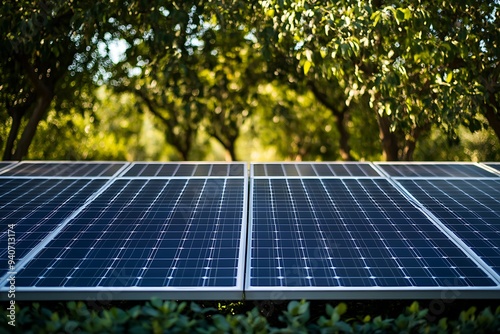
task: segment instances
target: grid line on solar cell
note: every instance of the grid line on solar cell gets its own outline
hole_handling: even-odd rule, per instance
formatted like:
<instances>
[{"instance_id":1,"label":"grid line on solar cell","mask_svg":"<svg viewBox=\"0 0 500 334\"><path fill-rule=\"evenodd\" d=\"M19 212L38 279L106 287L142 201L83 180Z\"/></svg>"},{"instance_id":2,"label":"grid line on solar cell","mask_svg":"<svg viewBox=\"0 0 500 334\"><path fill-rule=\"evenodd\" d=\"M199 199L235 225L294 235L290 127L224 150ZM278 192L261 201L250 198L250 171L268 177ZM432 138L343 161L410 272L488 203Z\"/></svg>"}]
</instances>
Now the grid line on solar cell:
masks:
<instances>
[{"instance_id":1,"label":"grid line on solar cell","mask_svg":"<svg viewBox=\"0 0 500 334\"><path fill-rule=\"evenodd\" d=\"M407 163L403 164L397 163L376 163L376 165L391 177L494 177L496 175L482 168L478 164L470 163Z\"/></svg>"},{"instance_id":2,"label":"grid line on solar cell","mask_svg":"<svg viewBox=\"0 0 500 334\"><path fill-rule=\"evenodd\" d=\"M111 177L117 173L127 163L111 162L43 162L22 162L3 172L1 175L11 177L16 176L48 177L52 176L55 177Z\"/></svg>"},{"instance_id":3,"label":"grid line on solar cell","mask_svg":"<svg viewBox=\"0 0 500 334\"><path fill-rule=\"evenodd\" d=\"M492 179L469 179L465 180L397 180L401 185L442 223L454 233L500 275L500 180Z\"/></svg>"},{"instance_id":4,"label":"grid line on solar cell","mask_svg":"<svg viewBox=\"0 0 500 334\"><path fill-rule=\"evenodd\" d=\"M238 275L244 196L243 179L149 179L116 179L106 190L86 207L40 252L27 265L16 277L16 285L20 287L175 287L221 287L234 288L238 280Z\"/></svg>"},{"instance_id":5,"label":"grid line on solar cell","mask_svg":"<svg viewBox=\"0 0 500 334\"><path fill-rule=\"evenodd\" d=\"M16 256L19 260L48 235L73 212L84 204L92 194L103 186L106 180L48 179L6 179L0 179L0 221L4 227L14 223ZM0 242L7 242L7 231L3 231L0 235ZM1 248L0 254L4 259L7 253L7 248ZM2 271L2 275L6 272Z\"/></svg>"},{"instance_id":6,"label":"grid line on solar cell","mask_svg":"<svg viewBox=\"0 0 500 334\"><path fill-rule=\"evenodd\" d=\"M10 166L15 164L15 162L1 161L0 162L0 174L2 170L6 169Z\"/></svg>"},{"instance_id":7,"label":"grid line on solar cell","mask_svg":"<svg viewBox=\"0 0 500 334\"><path fill-rule=\"evenodd\" d=\"M252 212L249 258L250 270L247 277L247 294L264 287L365 287L377 286L384 287L496 286L495 282L485 272L426 217L384 179L317 179L253 179Z\"/></svg>"},{"instance_id":8,"label":"grid line on solar cell","mask_svg":"<svg viewBox=\"0 0 500 334\"><path fill-rule=\"evenodd\" d=\"M500 172L500 162L498 163L485 163L485 165L496 170L498 172Z\"/></svg>"},{"instance_id":9,"label":"grid line on solar cell","mask_svg":"<svg viewBox=\"0 0 500 334\"><path fill-rule=\"evenodd\" d=\"M123 173L123 177L220 177L245 176L244 169L246 164L242 163L144 163L136 162L131 165L130 168Z\"/></svg>"},{"instance_id":10,"label":"grid line on solar cell","mask_svg":"<svg viewBox=\"0 0 500 334\"><path fill-rule=\"evenodd\" d=\"M366 176L377 177L381 175L372 167L370 163L256 163L251 165L253 166L253 176L258 177L368 177Z\"/></svg>"}]
</instances>

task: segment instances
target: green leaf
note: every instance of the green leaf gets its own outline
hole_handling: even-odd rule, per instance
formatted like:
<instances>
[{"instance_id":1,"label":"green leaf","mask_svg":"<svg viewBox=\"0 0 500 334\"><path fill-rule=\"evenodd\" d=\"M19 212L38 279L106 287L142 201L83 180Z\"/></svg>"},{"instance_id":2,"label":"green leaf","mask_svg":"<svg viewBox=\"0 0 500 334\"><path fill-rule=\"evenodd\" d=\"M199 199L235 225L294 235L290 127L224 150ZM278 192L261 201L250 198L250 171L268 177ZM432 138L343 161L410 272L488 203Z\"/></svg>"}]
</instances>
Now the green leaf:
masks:
<instances>
[{"instance_id":1,"label":"green leaf","mask_svg":"<svg viewBox=\"0 0 500 334\"><path fill-rule=\"evenodd\" d=\"M450 71L451 72L447 72L446 75L445 81L448 83L450 83L451 82L453 77L453 73Z\"/></svg>"},{"instance_id":2,"label":"green leaf","mask_svg":"<svg viewBox=\"0 0 500 334\"><path fill-rule=\"evenodd\" d=\"M345 314L347 310L347 305L345 303L341 303L337 305L336 309L338 314L341 315Z\"/></svg>"},{"instance_id":3,"label":"green leaf","mask_svg":"<svg viewBox=\"0 0 500 334\"><path fill-rule=\"evenodd\" d=\"M229 324L223 316L219 314L217 314L213 316L214 325L219 329L224 330L222 331L228 332L231 328L230 324Z\"/></svg>"},{"instance_id":4,"label":"green leaf","mask_svg":"<svg viewBox=\"0 0 500 334\"><path fill-rule=\"evenodd\" d=\"M328 316L331 317L334 312L335 312L335 308L334 308L329 304L327 304L326 307L326 311Z\"/></svg>"},{"instance_id":5,"label":"green leaf","mask_svg":"<svg viewBox=\"0 0 500 334\"><path fill-rule=\"evenodd\" d=\"M192 302L190 307L192 311L196 313L200 313L202 312L202 308L197 304L193 302Z\"/></svg>"},{"instance_id":6,"label":"green leaf","mask_svg":"<svg viewBox=\"0 0 500 334\"><path fill-rule=\"evenodd\" d=\"M447 318L442 318L439 320L438 327L443 330L447 330L448 329Z\"/></svg>"},{"instance_id":7,"label":"green leaf","mask_svg":"<svg viewBox=\"0 0 500 334\"><path fill-rule=\"evenodd\" d=\"M307 59L304 63L304 68L303 66L304 72L304 74L307 75L312 65L312 63L308 60Z\"/></svg>"},{"instance_id":8,"label":"green leaf","mask_svg":"<svg viewBox=\"0 0 500 334\"><path fill-rule=\"evenodd\" d=\"M408 312L412 314L414 314L418 313L420 309L419 307L419 303L416 301L414 301L408 308Z\"/></svg>"},{"instance_id":9,"label":"green leaf","mask_svg":"<svg viewBox=\"0 0 500 334\"><path fill-rule=\"evenodd\" d=\"M133 318L137 318L141 313L141 306L139 305L137 305L135 306L129 310L128 309L128 314Z\"/></svg>"},{"instance_id":10,"label":"green leaf","mask_svg":"<svg viewBox=\"0 0 500 334\"><path fill-rule=\"evenodd\" d=\"M157 317L160 313L155 309L149 306L145 306L144 308L143 306L143 313L150 316Z\"/></svg>"},{"instance_id":11,"label":"green leaf","mask_svg":"<svg viewBox=\"0 0 500 334\"><path fill-rule=\"evenodd\" d=\"M376 26L380 20L381 18L381 12L379 11L377 11L373 13L370 18L373 22L373 26Z\"/></svg>"},{"instance_id":12,"label":"green leaf","mask_svg":"<svg viewBox=\"0 0 500 334\"><path fill-rule=\"evenodd\" d=\"M79 323L77 321L69 320L71 321L67 321L64 327L64 330L69 333L70 333L77 330L79 326Z\"/></svg>"},{"instance_id":13,"label":"green leaf","mask_svg":"<svg viewBox=\"0 0 500 334\"><path fill-rule=\"evenodd\" d=\"M162 307L162 303L161 299L157 298L158 297L153 297L151 300L151 305L152 305L157 308L161 308Z\"/></svg>"},{"instance_id":14,"label":"green leaf","mask_svg":"<svg viewBox=\"0 0 500 334\"><path fill-rule=\"evenodd\" d=\"M287 309L287 311L293 314L296 309L300 306L298 301L292 301L288 304Z\"/></svg>"},{"instance_id":15,"label":"green leaf","mask_svg":"<svg viewBox=\"0 0 500 334\"><path fill-rule=\"evenodd\" d=\"M405 14L403 10L399 8L399 9L396 10L396 17L399 22L405 20Z\"/></svg>"},{"instance_id":16,"label":"green leaf","mask_svg":"<svg viewBox=\"0 0 500 334\"><path fill-rule=\"evenodd\" d=\"M327 51L325 49L321 49L320 52L321 57L324 58L327 56Z\"/></svg>"},{"instance_id":17,"label":"green leaf","mask_svg":"<svg viewBox=\"0 0 500 334\"><path fill-rule=\"evenodd\" d=\"M303 314L307 312L309 309L309 302L302 302L304 303L300 303L302 304L300 305L298 310L299 314Z\"/></svg>"}]
</instances>

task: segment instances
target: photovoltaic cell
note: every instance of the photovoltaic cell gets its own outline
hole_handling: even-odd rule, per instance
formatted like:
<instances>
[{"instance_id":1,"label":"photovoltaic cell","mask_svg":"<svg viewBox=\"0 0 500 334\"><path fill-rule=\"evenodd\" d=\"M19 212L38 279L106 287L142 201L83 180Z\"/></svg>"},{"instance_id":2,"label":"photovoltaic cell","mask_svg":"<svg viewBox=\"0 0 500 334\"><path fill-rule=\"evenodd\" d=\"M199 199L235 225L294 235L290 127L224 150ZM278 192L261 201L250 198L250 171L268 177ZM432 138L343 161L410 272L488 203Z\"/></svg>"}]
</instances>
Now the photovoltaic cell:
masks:
<instances>
[{"instance_id":1,"label":"photovoltaic cell","mask_svg":"<svg viewBox=\"0 0 500 334\"><path fill-rule=\"evenodd\" d=\"M262 291L282 291L286 297L305 296L304 292L317 289L323 292L321 298L333 298L338 287L371 287L399 288L496 286L495 282L471 259L385 179L253 179L250 231L249 267L246 294L248 298L263 298ZM335 289L322 291L325 287Z\"/></svg>"},{"instance_id":2,"label":"photovoltaic cell","mask_svg":"<svg viewBox=\"0 0 500 334\"><path fill-rule=\"evenodd\" d=\"M15 234L15 251L16 259L20 259L25 255L78 208L96 191L102 187L106 181L102 179L91 180L75 179L28 179L0 178L0 225L5 227L0 235L0 243L7 245L7 226L11 224L15 225L13 230ZM5 259L7 254L7 247L2 247L0 251L1 258ZM7 268L3 265L0 270L1 275L5 274Z\"/></svg>"},{"instance_id":3,"label":"photovoltaic cell","mask_svg":"<svg viewBox=\"0 0 500 334\"><path fill-rule=\"evenodd\" d=\"M461 180L399 180L400 184L413 196L472 249L476 253L500 275L500 180L492 179L473 179Z\"/></svg>"},{"instance_id":4,"label":"photovoltaic cell","mask_svg":"<svg viewBox=\"0 0 500 334\"><path fill-rule=\"evenodd\" d=\"M490 167L495 169L500 172L500 163L486 163L486 165Z\"/></svg>"},{"instance_id":5,"label":"photovoltaic cell","mask_svg":"<svg viewBox=\"0 0 500 334\"><path fill-rule=\"evenodd\" d=\"M123 177L204 177L219 177L244 176L244 172L245 164L241 163L223 164L225 163L215 164L166 163L133 163L131 167L124 173Z\"/></svg>"},{"instance_id":6,"label":"photovoltaic cell","mask_svg":"<svg viewBox=\"0 0 500 334\"><path fill-rule=\"evenodd\" d=\"M264 164L253 164L253 175L257 177L301 177L344 177L342 176L350 177L357 176L361 177L372 176L376 177L381 175L368 163L268 163Z\"/></svg>"},{"instance_id":7,"label":"photovoltaic cell","mask_svg":"<svg viewBox=\"0 0 500 334\"><path fill-rule=\"evenodd\" d=\"M16 277L16 288L28 287L46 289L59 289L63 293L68 288L96 288L109 287L126 289L151 288L184 293L184 298L201 298L200 291L218 289L221 298L241 298L243 281L242 274L242 236L244 208L244 179L175 179L117 179L77 215Z\"/></svg>"},{"instance_id":8,"label":"photovoltaic cell","mask_svg":"<svg viewBox=\"0 0 500 334\"><path fill-rule=\"evenodd\" d=\"M121 169L126 163L100 162L22 162L0 174L2 176L22 176L45 177L111 177Z\"/></svg>"},{"instance_id":9,"label":"photovoltaic cell","mask_svg":"<svg viewBox=\"0 0 500 334\"><path fill-rule=\"evenodd\" d=\"M475 164L467 163L410 163L406 164L388 163L380 163L376 165L383 170L391 177L494 177L494 174L482 168Z\"/></svg>"},{"instance_id":10,"label":"photovoltaic cell","mask_svg":"<svg viewBox=\"0 0 500 334\"><path fill-rule=\"evenodd\" d=\"M15 162L4 161L0 161L0 169L2 169L6 167L14 164Z\"/></svg>"}]
</instances>

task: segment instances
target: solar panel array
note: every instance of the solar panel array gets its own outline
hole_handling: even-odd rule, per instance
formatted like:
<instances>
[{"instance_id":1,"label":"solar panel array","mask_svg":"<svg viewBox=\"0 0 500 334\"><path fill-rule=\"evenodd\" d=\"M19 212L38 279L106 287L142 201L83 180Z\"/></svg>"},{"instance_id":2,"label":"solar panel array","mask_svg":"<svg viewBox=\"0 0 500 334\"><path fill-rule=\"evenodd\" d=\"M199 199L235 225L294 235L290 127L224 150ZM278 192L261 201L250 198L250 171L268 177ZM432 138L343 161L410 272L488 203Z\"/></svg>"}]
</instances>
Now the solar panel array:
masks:
<instances>
[{"instance_id":1,"label":"solar panel array","mask_svg":"<svg viewBox=\"0 0 500 334\"><path fill-rule=\"evenodd\" d=\"M250 163L250 174L245 163L22 162L0 165L0 219L5 227L14 224L16 259L16 299L86 299L109 293L113 299L146 299L155 296L172 299L239 299L440 298L443 292L451 289L462 298L500 298L500 179L495 164L457 163ZM0 271L5 292L10 273L4 265ZM2 229L0 240L5 246L11 233ZM5 260L8 251L5 247L0 251Z\"/></svg>"}]
</instances>

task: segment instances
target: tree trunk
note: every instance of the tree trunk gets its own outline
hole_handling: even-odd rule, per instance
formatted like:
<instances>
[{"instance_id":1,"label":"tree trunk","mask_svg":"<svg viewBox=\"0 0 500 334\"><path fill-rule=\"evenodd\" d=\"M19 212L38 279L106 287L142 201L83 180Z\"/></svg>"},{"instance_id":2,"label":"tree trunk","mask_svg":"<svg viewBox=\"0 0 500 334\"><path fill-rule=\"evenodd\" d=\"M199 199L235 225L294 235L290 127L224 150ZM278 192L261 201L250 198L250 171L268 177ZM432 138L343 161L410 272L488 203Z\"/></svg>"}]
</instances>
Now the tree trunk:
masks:
<instances>
[{"instance_id":1,"label":"tree trunk","mask_svg":"<svg viewBox=\"0 0 500 334\"><path fill-rule=\"evenodd\" d=\"M427 123L416 127L412 129L411 134L411 138L410 138L406 141L401 160L409 161L413 161L413 156L416 148L417 142L421 135L429 130L430 130L431 124Z\"/></svg>"},{"instance_id":2,"label":"tree trunk","mask_svg":"<svg viewBox=\"0 0 500 334\"><path fill-rule=\"evenodd\" d=\"M27 155L29 148L34 137L39 123L49 108L54 96L52 92L48 92L40 96L36 104L32 114L23 132L19 141L18 141L16 150L12 157L16 160L20 160Z\"/></svg>"},{"instance_id":3,"label":"tree trunk","mask_svg":"<svg viewBox=\"0 0 500 334\"><path fill-rule=\"evenodd\" d=\"M154 103L143 91L138 89L134 89L133 91L136 95L142 99L152 114L160 120L167 127L165 134L166 142L174 146L181 156L183 161L189 161L189 153L191 149L191 129L188 129L184 138L180 135L176 134L174 130L173 130L178 123L174 115L170 115L170 118L166 118L158 111L157 107ZM176 108L173 105L172 108Z\"/></svg>"},{"instance_id":4,"label":"tree trunk","mask_svg":"<svg viewBox=\"0 0 500 334\"><path fill-rule=\"evenodd\" d=\"M225 161L238 161L237 158L235 150L235 142L237 138L237 137L233 138L229 137L224 138L216 133L214 132L210 134L224 147L225 151Z\"/></svg>"},{"instance_id":5,"label":"tree trunk","mask_svg":"<svg viewBox=\"0 0 500 334\"><path fill-rule=\"evenodd\" d=\"M413 159L413 155L416 148L416 139L414 140L408 140L403 150L403 154L401 158L401 160L408 161L412 161Z\"/></svg>"},{"instance_id":6,"label":"tree trunk","mask_svg":"<svg viewBox=\"0 0 500 334\"><path fill-rule=\"evenodd\" d=\"M500 115L495 111L494 107L490 104L486 104L485 107L485 115L488 121L489 126L492 128L496 135L499 140L500 140ZM490 100L493 100L492 96L491 98L490 96ZM497 108L499 107L498 105Z\"/></svg>"},{"instance_id":7,"label":"tree trunk","mask_svg":"<svg viewBox=\"0 0 500 334\"><path fill-rule=\"evenodd\" d=\"M15 141L18 136L21 123L21 115L18 113L13 113L12 116L12 124L9 133L4 152L3 156L3 160L13 160L14 147Z\"/></svg>"},{"instance_id":8,"label":"tree trunk","mask_svg":"<svg viewBox=\"0 0 500 334\"><path fill-rule=\"evenodd\" d=\"M336 120L336 126L340 136L339 141L339 149L341 158L345 161L352 161L353 159L351 153L351 149L349 143L350 135L347 129L348 112L342 112L336 113L332 111Z\"/></svg>"},{"instance_id":9,"label":"tree trunk","mask_svg":"<svg viewBox=\"0 0 500 334\"><path fill-rule=\"evenodd\" d=\"M180 148L181 147L176 146L177 149L181 156L183 161L188 161L189 157L188 159L189 152L185 150Z\"/></svg>"},{"instance_id":10,"label":"tree trunk","mask_svg":"<svg viewBox=\"0 0 500 334\"><path fill-rule=\"evenodd\" d=\"M314 82L309 82L308 85L314 95L318 100L322 104L331 111L335 119L336 127L340 137L339 140L339 149L341 158L346 161L350 161L354 160L351 154L351 149L349 143L350 139L350 135L347 129L347 122L349 113L347 108L341 111L335 104L331 102L325 94L318 89Z\"/></svg>"},{"instance_id":11,"label":"tree trunk","mask_svg":"<svg viewBox=\"0 0 500 334\"><path fill-rule=\"evenodd\" d=\"M377 112L376 112L381 142L382 142L383 156L386 161L395 161L399 160L399 155L398 157L399 149L396 134L390 131L390 120L386 116L382 116Z\"/></svg>"},{"instance_id":12,"label":"tree trunk","mask_svg":"<svg viewBox=\"0 0 500 334\"><path fill-rule=\"evenodd\" d=\"M237 161L237 159L236 155L234 142L233 142L227 147L226 148L226 153L225 160L229 162L233 161Z\"/></svg>"}]
</instances>

